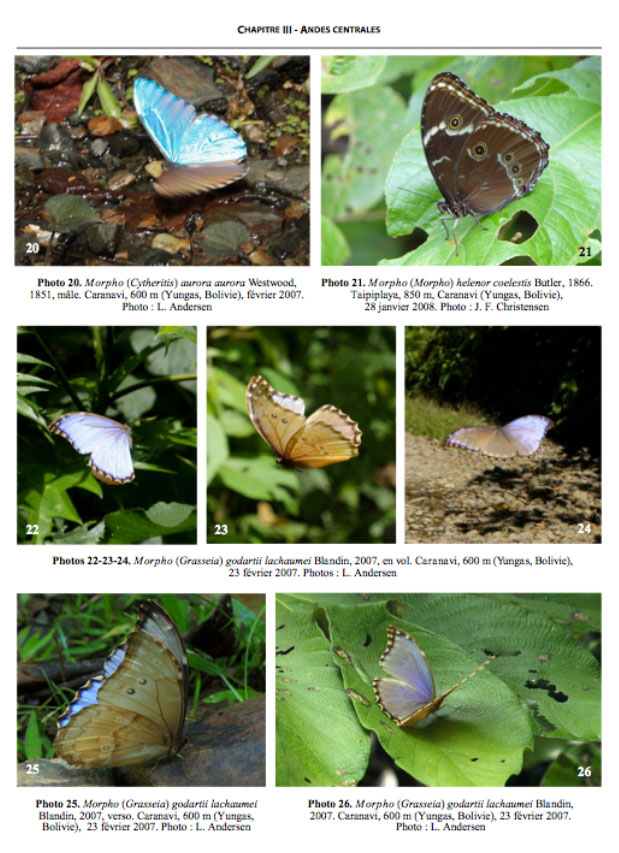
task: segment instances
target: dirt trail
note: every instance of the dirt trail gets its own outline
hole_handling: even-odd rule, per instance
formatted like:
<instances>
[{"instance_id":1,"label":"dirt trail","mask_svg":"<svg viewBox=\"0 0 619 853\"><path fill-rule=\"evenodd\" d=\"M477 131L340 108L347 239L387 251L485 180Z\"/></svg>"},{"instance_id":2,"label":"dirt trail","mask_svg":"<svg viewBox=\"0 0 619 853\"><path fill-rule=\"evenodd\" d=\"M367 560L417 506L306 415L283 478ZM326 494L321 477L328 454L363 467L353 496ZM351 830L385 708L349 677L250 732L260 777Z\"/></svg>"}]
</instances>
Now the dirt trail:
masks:
<instances>
[{"instance_id":1,"label":"dirt trail","mask_svg":"<svg viewBox=\"0 0 619 853\"><path fill-rule=\"evenodd\" d=\"M592 459L585 450L578 456L570 456L559 446L546 439L535 456L502 460L455 448L446 448L434 439L406 434L406 477L405 514L407 543L508 543L587 544L601 542L601 484L599 460Z\"/></svg>"}]
</instances>

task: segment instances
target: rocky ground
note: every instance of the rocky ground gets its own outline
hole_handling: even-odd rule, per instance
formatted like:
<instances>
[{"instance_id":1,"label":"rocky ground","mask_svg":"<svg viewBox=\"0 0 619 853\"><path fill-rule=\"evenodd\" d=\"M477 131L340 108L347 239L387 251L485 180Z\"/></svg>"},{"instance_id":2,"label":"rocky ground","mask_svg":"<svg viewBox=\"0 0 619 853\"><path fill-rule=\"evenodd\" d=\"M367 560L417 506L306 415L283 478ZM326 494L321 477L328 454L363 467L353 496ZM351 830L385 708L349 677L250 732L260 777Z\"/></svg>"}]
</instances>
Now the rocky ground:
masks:
<instances>
[{"instance_id":1,"label":"rocky ground","mask_svg":"<svg viewBox=\"0 0 619 853\"><path fill-rule=\"evenodd\" d=\"M537 454L531 457L519 457L503 460L456 448L446 448L434 439L406 434L406 475L405 514L407 543L477 543L566 544L597 543L601 541L601 478L599 461L584 451L578 456L568 455L563 448L546 439Z\"/></svg>"}]
</instances>

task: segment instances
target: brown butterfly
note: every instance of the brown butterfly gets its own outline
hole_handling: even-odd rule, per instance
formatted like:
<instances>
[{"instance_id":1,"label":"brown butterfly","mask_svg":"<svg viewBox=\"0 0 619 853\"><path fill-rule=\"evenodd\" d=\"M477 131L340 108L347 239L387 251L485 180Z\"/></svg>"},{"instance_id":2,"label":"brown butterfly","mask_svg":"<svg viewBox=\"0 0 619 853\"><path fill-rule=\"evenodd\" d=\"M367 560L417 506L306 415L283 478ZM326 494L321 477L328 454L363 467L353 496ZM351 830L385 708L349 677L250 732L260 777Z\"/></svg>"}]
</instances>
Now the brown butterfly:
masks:
<instances>
[{"instance_id":1,"label":"brown butterfly","mask_svg":"<svg viewBox=\"0 0 619 853\"><path fill-rule=\"evenodd\" d=\"M324 405L306 419L304 401L300 398L278 392L261 376L255 376L249 382L246 394L246 403L250 417L256 429L277 455L277 462L288 468L317 468L345 461L358 455L362 432L356 422L333 405Z\"/></svg>"},{"instance_id":2,"label":"brown butterfly","mask_svg":"<svg viewBox=\"0 0 619 853\"><path fill-rule=\"evenodd\" d=\"M95 677L80 689L59 721L55 745L56 755L69 764L87 768L128 766L146 764L171 755L182 745L182 735L188 691L188 674L186 654L182 639L170 616L156 602L148 601L142 604L138 623L126 642L114 651L105 662L103 675Z\"/></svg>"}]
</instances>

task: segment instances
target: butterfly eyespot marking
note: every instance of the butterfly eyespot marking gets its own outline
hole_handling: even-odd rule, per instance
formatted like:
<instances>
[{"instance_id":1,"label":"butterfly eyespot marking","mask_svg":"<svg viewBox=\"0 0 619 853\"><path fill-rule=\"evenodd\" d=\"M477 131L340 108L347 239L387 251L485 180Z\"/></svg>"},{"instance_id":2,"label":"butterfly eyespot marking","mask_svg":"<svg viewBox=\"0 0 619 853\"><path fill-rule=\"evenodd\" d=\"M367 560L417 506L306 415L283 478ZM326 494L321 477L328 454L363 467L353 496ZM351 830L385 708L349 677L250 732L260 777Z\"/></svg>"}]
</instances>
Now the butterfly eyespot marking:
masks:
<instances>
[{"instance_id":1,"label":"butterfly eyespot marking","mask_svg":"<svg viewBox=\"0 0 619 853\"><path fill-rule=\"evenodd\" d=\"M458 130L462 125L462 116L459 114L454 114L449 118L448 125L451 130Z\"/></svg>"},{"instance_id":2,"label":"butterfly eyespot marking","mask_svg":"<svg viewBox=\"0 0 619 853\"><path fill-rule=\"evenodd\" d=\"M475 145L473 149L466 149L473 160L480 161L485 159L488 155L488 148L485 142L480 142Z\"/></svg>"},{"instance_id":3,"label":"butterfly eyespot marking","mask_svg":"<svg viewBox=\"0 0 619 853\"><path fill-rule=\"evenodd\" d=\"M522 165L519 163L514 163L514 164L510 166L509 170L510 174L514 175L518 175L522 170Z\"/></svg>"},{"instance_id":4,"label":"butterfly eyespot marking","mask_svg":"<svg viewBox=\"0 0 619 853\"><path fill-rule=\"evenodd\" d=\"M174 623L163 609L153 601L142 603L136 628L121 646L115 649L105 662L103 675L92 679L80 689L67 709L59 719L55 744L56 755L70 765L87 768L132 766L152 763L168 756L181 743L188 691L188 669L183 641Z\"/></svg>"},{"instance_id":5,"label":"butterfly eyespot marking","mask_svg":"<svg viewBox=\"0 0 619 853\"><path fill-rule=\"evenodd\" d=\"M502 155L502 162L505 164L509 164L514 158L514 156L512 152L507 152Z\"/></svg>"}]
</instances>

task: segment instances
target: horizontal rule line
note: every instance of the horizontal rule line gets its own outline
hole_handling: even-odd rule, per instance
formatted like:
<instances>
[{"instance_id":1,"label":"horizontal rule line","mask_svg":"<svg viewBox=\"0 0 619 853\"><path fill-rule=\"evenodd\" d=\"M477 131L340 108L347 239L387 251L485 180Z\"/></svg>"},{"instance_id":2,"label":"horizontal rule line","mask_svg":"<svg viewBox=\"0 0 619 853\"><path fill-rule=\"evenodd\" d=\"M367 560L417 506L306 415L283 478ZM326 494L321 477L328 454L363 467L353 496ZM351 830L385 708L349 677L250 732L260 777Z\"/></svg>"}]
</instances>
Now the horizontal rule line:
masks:
<instances>
[{"instance_id":1,"label":"horizontal rule line","mask_svg":"<svg viewBox=\"0 0 619 853\"><path fill-rule=\"evenodd\" d=\"M413 51L444 50L451 51L460 50L517 51L526 50L543 51L549 50L602 51L602 46L574 46L562 45L544 46L534 45L512 46L449 46L445 45L433 46L370 45L340 45L336 44L320 45L287 45L279 44L277 48L288 50L301 50L307 52L319 50L345 50L368 51L400 50ZM139 46L135 45L123 46L87 46L35 45L17 46L15 50L49 50L76 51L80 50L103 51L128 50L146 51L179 50L192 50L200 53L210 50L231 50L238 51L243 49L260 50L273 50L275 44L257 45L244 43L231 46L212 46L208 47L182 46Z\"/></svg>"}]
</instances>

